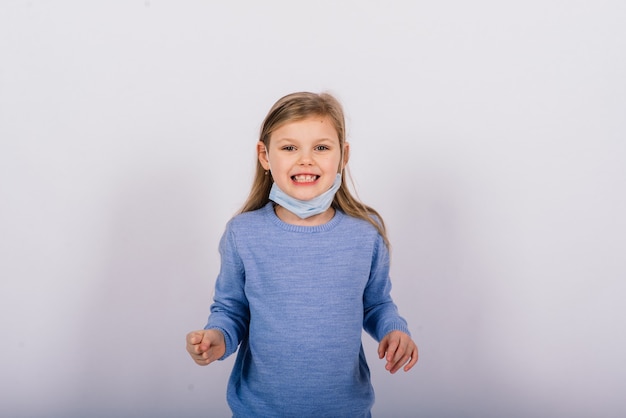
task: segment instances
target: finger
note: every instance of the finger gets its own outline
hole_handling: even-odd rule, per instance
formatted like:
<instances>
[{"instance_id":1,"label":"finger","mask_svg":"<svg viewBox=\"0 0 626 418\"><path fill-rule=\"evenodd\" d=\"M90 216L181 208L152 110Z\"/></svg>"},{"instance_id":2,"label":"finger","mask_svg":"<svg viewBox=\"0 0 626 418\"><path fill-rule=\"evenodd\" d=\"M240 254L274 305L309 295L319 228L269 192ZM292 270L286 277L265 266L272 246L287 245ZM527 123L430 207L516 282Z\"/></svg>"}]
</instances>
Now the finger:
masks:
<instances>
[{"instance_id":1,"label":"finger","mask_svg":"<svg viewBox=\"0 0 626 418\"><path fill-rule=\"evenodd\" d=\"M388 337L385 337L380 343L378 347L378 353L379 359L385 358L384 357L387 350L388 342Z\"/></svg>"},{"instance_id":2,"label":"finger","mask_svg":"<svg viewBox=\"0 0 626 418\"><path fill-rule=\"evenodd\" d=\"M399 343L394 353L392 353L393 355L389 361L393 363L397 363L403 357L407 354L406 346L407 345ZM389 354L391 353L388 353L388 358L390 357Z\"/></svg>"},{"instance_id":3,"label":"finger","mask_svg":"<svg viewBox=\"0 0 626 418\"><path fill-rule=\"evenodd\" d=\"M193 356L199 356L200 359L202 353L208 349L208 347L204 347L201 343L202 343L204 331L194 331L187 334L187 345L186 347L188 352Z\"/></svg>"},{"instance_id":4,"label":"finger","mask_svg":"<svg viewBox=\"0 0 626 418\"><path fill-rule=\"evenodd\" d=\"M410 357L408 354L403 356L398 360L398 361L393 364L389 370L392 374L396 373L400 368L409 361Z\"/></svg>"},{"instance_id":5,"label":"finger","mask_svg":"<svg viewBox=\"0 0 626 418\"><path fill-rule=\"evenodd\" d=\"M198 345L194 345L187 343L186 345L186 349L189 354L193 356L197 354L196 352L197 346Z\"/></svg>"},{"instance_id":6,"label":"finger","mask_svg":"<svg viewBox=\"0 0 626 418\"><path fill-rule=\"evenodd\" d=\"M201 353L200 355L200 359L203 365L207 365L215 361L220 357L215 346L212 346L207 350Z\"/></svg>"},{"instance_id":7,"label":"finger","mask_svg":"<svg viewBox=\"0 0 626 418\"><path fill-rule=\"evenodd\" d=\"M398 364L398 369L403 365L401 364L405 364L403 371L407 372L413 368L417 362L418 360L418 351L417 347L413 342L411 349L407 352L407 356L401 360Z\"/></svg>"},{"instance_id":8,"label":"finger","mask_svg":"<svg viewBox=\"0 0 626 418\"><path fill-rule=\"evenodd\" d=\"M195 352L195 347L198 347L196 346L191 346L191 349L188 345L188 349L187 350L193 361L200 365L204 363L202 362L205 362L205 359L203 359L202 354L199 354Z\"/></svg>"},{"instance_id":9,"label":"finger","mask_svg":"<svg viewBox=\"0 0 626 418\"><path fill-rule=\"evenodd\" d=\"M404 353L404 348L400 347L393 356L391 360L387 360L386 369L394 373L407 361L408 361L409 355Z\"/></svg>"},{"instance_id":10,"label":"finger","mask_svg":"<svg viewBox=\"0 0 626 418\"><path fill-rule=\"evenodd\" d=\"M392 362L393 361L399 346L400 340L395 338L394 338L390 340L389 345L387 349L387 354L386 358L388 362Z\"/></svg>"},{"instance_id":11,"label":"finger","mask_svg":"<svg viewBox=\"0 0 626 418\"><path fill-rule=\"evenodd\" d=\"M411 355L412 351L411 346L414 346L413 342L410 339L408 343L406 341L402 344L400 344L392 360L387 362L387 369L392 373L394 373L410 360Z\"/></svg>"},{"instance_id":12,"label":"finger","mask_svg":"<svg viewBox=\"0 0 626 418\"><path fill-rule=\"evenodd\" d=\"M195 363L201 366L205 366L211 363L212 361L206 359L200 358L194 358Z\"/></svg>"},{"instance_id":13,"label":"finger","mask_svg":"<svg viewBox=\"0 0 626 418\"><path fill-rule=\"evenodd\" d=\"M193 360L199 365L200 365L204 366L209 364L215 360L214 356L212 356L210 351L203 351L199 353L195 352L195 350L199 350L199 346L197 344L196 346L192 346L196 349L189 352Z\"/></svg>"},{"instance_id":14,"label":"finger","mask_svg":"<svg viewBox=\"0 0 626 418\"><path fill-rule=\"evenodd\" d=\"M202 335L201 333L197 331L193 331L193 332L188 333L186 337L186 340L188 344L193 345L200 343L202 339Z\"/></svg>"},{"instance_id":15,"label":"finger","mask_svg":"<svg viewBox=\"0 0 626 418\"><path fill-rule=\"evenodd\" d=\"M211 332L211 330L207 330L209 331L204 331L202 334L202 338L199 344L202 349L202 351L207 351L209 350L216 345L215 337L214 333Z\"/></svg>"},{"instance_id":16,"label":"finger","mask_svg":"<svg viewBox=\"0 0 626 418\"><path fill-rule=\"evenodd\" d=\"M199 345L196 344L196 345L187 344L187 346L186 348L189 354L194 358L200 358L202 354L202 351Z\"/></svg>"},{"instance_id":17,"label":"finger","mask_svg":"<svg viewBox=\"0 0 626 418\"><path fill-rule=\"evenodd\" d=\"M417 362L418 360L418 356L417 351L416 349L413 355L411 355L409 363L404 367L404 371L407 372L413 368Z\"/></svg>"}]
</instances>

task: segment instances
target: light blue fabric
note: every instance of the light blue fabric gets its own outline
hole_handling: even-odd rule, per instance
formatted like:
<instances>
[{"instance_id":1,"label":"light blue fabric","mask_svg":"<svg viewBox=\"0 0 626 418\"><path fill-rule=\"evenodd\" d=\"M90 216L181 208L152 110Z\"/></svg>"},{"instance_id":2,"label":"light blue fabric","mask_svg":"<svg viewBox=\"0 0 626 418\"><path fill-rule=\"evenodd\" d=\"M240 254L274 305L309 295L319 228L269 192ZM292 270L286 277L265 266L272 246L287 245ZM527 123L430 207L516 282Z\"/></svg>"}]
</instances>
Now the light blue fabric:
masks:
<instances>
[{"instance_id":1,"label":"light blue fabric","mask_svg":"<svg viewBox=\"0 0 626 418\"><path fill-rule=\"evenodd\" d=\"M262 209L236 216L228 224L220 242L221 269L216 282L214 301L206 329L217 328L224 332L226 343L225 358L240 349L227 387L227 399L235 417L368 417L374 401L374 394L361 341L361 332L363 328L379 342L392 329L409 333L406 322L399 314L390 296L389 252L382 238L371 224L336 211L335 215L328 223L317 226L300 226L284 223L276 216L271 202Z\"/></svg>"},{"instance_id":2,"label":"light blue fabric","mask_svg":"<svg viewBox=\"0 0 626 418\"><path fill-rule=\"evenodd\" d=\"M341 185L341 174L337 173L336 177L333 184L329 190L314 198L306 201L297 199L290 196L280 189L276 183L274 182L270 191L269 198L271 200L303 219L325 212L331 205L335 195Z\"/></svg>"}]
</instances>

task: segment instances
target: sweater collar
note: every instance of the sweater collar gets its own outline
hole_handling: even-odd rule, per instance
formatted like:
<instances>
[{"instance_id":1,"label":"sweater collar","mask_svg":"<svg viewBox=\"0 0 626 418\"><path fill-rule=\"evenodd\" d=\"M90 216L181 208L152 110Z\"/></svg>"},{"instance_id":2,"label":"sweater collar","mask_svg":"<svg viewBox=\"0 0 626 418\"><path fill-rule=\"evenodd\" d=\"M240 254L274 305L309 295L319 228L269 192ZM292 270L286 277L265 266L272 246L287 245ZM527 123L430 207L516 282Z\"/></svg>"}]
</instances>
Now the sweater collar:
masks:
<instances>
[{"instance_id":1,"label":"sweater collar","mask_svg":"<svg viewBox=\"0 0 626 418\"><path fill-rule=\"evenodd\" d=\"M341 222L341 221L346 215L340 210L336 209L333 218L324 224L313 226L306 226L289 224L281 220L276 214L274 208L274 203L270 201L266 205L262 210L272 223L285 230L293 232L308 233L324 232L332 229Z\"/></svg>"}]
</instances>

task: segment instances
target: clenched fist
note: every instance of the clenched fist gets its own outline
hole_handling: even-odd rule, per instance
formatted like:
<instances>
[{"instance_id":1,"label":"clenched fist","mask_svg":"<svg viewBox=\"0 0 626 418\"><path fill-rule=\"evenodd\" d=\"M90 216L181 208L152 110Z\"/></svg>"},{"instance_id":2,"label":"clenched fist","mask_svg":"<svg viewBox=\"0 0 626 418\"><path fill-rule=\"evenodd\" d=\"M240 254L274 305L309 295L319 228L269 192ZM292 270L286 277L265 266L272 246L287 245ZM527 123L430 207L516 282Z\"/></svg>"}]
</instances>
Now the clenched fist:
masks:
<instances>
[{"instance_id":1,"label":"clenched fist","mask_svg":"<svg viewBox=\"0 0 626 418\"><path fill-rule=\"evenodd\" d=\"M194 361L199 365L205 366L218 359L224 355L226 350L224 336L220 330L213 329L189 332L186 337L186 348Z\"/></svg>"}]
</instances>

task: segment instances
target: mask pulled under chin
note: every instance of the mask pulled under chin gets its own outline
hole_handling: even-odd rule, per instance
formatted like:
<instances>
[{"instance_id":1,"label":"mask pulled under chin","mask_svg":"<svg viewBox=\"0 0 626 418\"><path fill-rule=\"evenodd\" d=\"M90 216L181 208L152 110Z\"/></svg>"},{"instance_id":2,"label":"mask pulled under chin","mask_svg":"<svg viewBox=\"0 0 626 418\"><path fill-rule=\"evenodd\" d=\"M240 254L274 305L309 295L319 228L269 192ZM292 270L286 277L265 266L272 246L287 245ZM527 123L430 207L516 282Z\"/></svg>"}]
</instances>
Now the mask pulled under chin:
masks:
<instances>
[{"instance_id":1,"label":"mask pulled under chin","mask_svg":"<svg viewBox=\"0 0 626 418\"><path fill-rule=\"evenodd\" d=\"M331 205L335 195L341 185L341 173L338 173L331 188L325 192L309 200L301 200L291 197L280 189L274 181L269 195L269 199L303 219L325 212Z\"/></svg>"}]
</instances>

